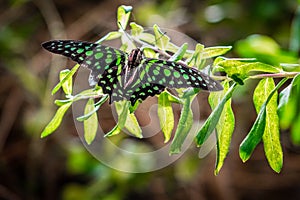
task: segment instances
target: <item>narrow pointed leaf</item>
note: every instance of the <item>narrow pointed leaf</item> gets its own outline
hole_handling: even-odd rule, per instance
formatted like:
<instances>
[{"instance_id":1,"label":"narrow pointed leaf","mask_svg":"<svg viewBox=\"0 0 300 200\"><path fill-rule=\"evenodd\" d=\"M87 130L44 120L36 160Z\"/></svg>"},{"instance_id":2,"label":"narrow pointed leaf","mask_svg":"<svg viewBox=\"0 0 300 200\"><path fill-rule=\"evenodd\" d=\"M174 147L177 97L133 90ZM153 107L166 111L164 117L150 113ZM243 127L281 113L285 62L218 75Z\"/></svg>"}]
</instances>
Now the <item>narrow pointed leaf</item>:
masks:
<instances>
[{"instance_id":1,"label":"narrow pointed leaf","mask_svg":"<svg viewBox=\"0 0 300 200\"><path fill-rule=\"evenodd\" d=\"M216 46L214 47L208 47L203 49L202 54L202 59L206 59L215 57L220 56L226 53L232 49L232 46Z\"/></svg>"},{"instance_id":2,"label":"narrow pointed leaf","mask_svg":"<svg viewBox=\"0 0 300 200\"><path fill-rule=\"evenodd\" d=\"M111 32L110 32L106 35L97 41L95 42L98 43L102 43L104 41L113 40L121 37L122 35L123 34L117 31L113 31Z\"/></svg>"},{"instance_id":3,"label":"narrow pointed leaf","mask_svg":"<svg viewBox=\"0 0 300 200\"><path fill-rule=\"evenodd\" d=\"M261 140L265 129L266 121L266 116L267 110L266 112L266 107L268 103L273 96L274 93L284 84L287 79L288 78L283 78L277 85L270 93L270 94L267 99L262 105L260 109L259 113L250 131L246 137L242 142L240 146L239 153L241 158L243 162L246 162L250 157L255 148Z\"/></svg>"},{"instance_id":4,"label":"narrow pointed leaf","mask_svg":"<svg viewBox=\"0 0 300 200\"><path fill-rule=\"evenodd\" d=\"M118 24L119 29L125 31L128 23L131 12L133 8L131 7L133 6L127 6L123 5L119 7L118 6L117 17Z\"/></svg>"},{"instance_id":5,"label":"narrow pointed leaf","mask_svg":"<svg viewBox=\"0 0 300 200\"><path fill-rule=\"evenodd\" d=\"M174 127L174 118L172 106L170 100L169 102L167 91L166 93L165 91L161 93L158 98L158 115L160 123L160 126L164 135L165 139L164 143L168 142L171 136L172 131Z\"/></svg>"},{"instance_id":6,"label":"narrow pointed leaf","mask_svg":"<svg viewBox=\"0 0 300 200\"><path fill-rule=\"evenodd\" d=\"M204 45L197 43L197 45L196 45L194 53L189 57L186 61L189 66L195 66L199 69L203 68L202 67L203 59L202 60L202 55L201 55L204 49Z\"/></svg>"},{"instance_id":7,"label":"narrow pointed leaf","mask_svg":"<svg viewBox=\"0 0 300 200\"><path fill-rule=\"evenodd\" d=\"M54 87L51 93L52 93L53 96L62 86L67 80L68 82L71 77L72 79L72 77L76 72L80 66L79 64L76 64L71 70L68 74L66 74L64 78Z\"/></svg>"},{"instance_id":8,"label":"narrow pointed leaf","mask_svg":"<svg viewBox=\"0 0 300 200\"><path fill-rule=\"evenodd\" d=\"M188 47L188 45L189 44L185 43L177 50L179 51L175 51L177 52L170 57L172 58L169 58L169 61L173 61L176 62L182 59L184 56Z\"/></svg>"},{"instance_id":9,"label":"narrow pointed leaf","mask_svg":"<svg viewBox=\"0 0 300 200\"><path fill-rule=\"evenodd\" d=\"M72 79L73 81L72 77L69 77L67 80L66 79L62 85L62 88L65 94L67 95L71 95L72 93L72 83L73 83ZM62 81L70 72L70 70L69 69L65 69L65 70L60 71L60 81Z\"/></svg>"},{"instance_id":10,"label":"narrow pointed leaf","mask_svg":"<svg viewBox=\"0 0 300 200\"><path fill-rule=\"evenodd\" d=\"M277 96L278 98L277 92L275 92L266 107L266 123L264 131L262 138L263 139L264 147L265 154L270 165L273 170L279 173L282 167L283 161L283 154L280 142L279 123L277 112ZM263 104L267 99L271 92L275 87L274 81L271 77L266 79L262 79L257 86L254 92L253 100L257 113Z\"/></svg>"},{"instance_id":11,"label":"narrow pointed leaf","mask_svg":"<svg viewBox=\"0 0 300 200\"><path fill-rule=\"evenodd\" d=\"M126 128L130 133L139 138L142 138L142 131L134 114L129 112L130 104L128 101L118 101L120 102L115 102L115 105L118 116L118 128L122 130L124 128Z\"/></svg>"},{"instance_id":12,"label":"narrow pointed leaf","mask_svg":"<svg viewBox=\"0 0 300 200\"><path fill-rule=\"evenodd\" d=\"M56 100L54 101L55 105L59 106L59 107L67 103L72 102L72 99L65 99L63 100Z\"/></svg>"},{"instance_id":13,"label":"narrow pointed leaf","mask_svg":"<svg viewBox=\"0 0 300 200\"><path fill-rule=\"evenodd\" d=\"M104 96L95 104L94 105L94 109L89 112L84 114L85 115L76 118L77 120L81 122L88 119L88 118L96 112L98 111L101 106L108 98L108 96Z\"/></svg>"},{"instance_id":14,"label":"narrow pointed leaf","mask_svg":"<svg viewBox=\"0 0 300 200\"><path fill-rule=\"evenodd\" d=\"M229 151L232 134L234 130L234 115L231 106L231 99L229 99L225 104L220 117L219 121L216 126L217 144L217 156L215 170L215 174L217 175L222 167L224 163L224 161ZM229 84L230 83L226 82L223 85L224 89L223 91L210 93L209 100L210 106L211 104L212 109L215 109L218 105L228 90L229 88Z\"/></svg>"},{"instance_id":15,"label":"narrow pointed leaf","mask_svg":"<svg viewBox=\"0 0 300 200\"><path fill-rule=\"evenodd\" d=\"M70 102L65 104L60 107L59 107L54 116L52 119L42 132L41 134L41 138L43 138L49 135L55 131L59 126L61 123L63 117L65 113L69 108L72 104L72 102Z\"/></svg>"},{"instance_id":16,"label":"narrow pointed leaf","mask_svg":"<svg viewBox=\"0 0 300 200\"><path fill-rule=\"evenodd\" d=\"M105 137L109 137L115 135L120 134L122 131L118 125L119 124L116 124L113 129L111 129L106 135L105 133Z\"/></svg>"},{"instance_id":17,"label":"narrow pointed leaf","mask_svg":"<svg viewBox=\"0 0 300 200\"><path fill-rule=\"evenodd\" d=\"M183 143L192 127L193 123L193 112L191 108L192 100L195 98L196 94L186 97L183 107L181 111L180 118L178 124L173 141L172 142L170 148L170 154L176 154L181 152L181 148Z\"/></svg>"},{"instance_id":18,"label":"narrow pointed leaf","mask_svg":"<svg viewBox=\"0 0 300 200\"><path fill-rule=\"evenodd\" d=\"M217 106L212 112L199 131L196 137L196 142L199 146L203 144L213 131L215 128L219 120L224 107L226 102L232 97L233 92L236 87L236 84L233 84L228 90L220 102Z\"/></svg>"},{"instance_id":19,"label":"narrow pointed leaf","mask_svg":"<svg viewBox=\"0 0 300 200\"><path fill-rule=\"evenodd\" d=\"M169 43L170 39L165 33L161 31L162 30L158 27L159 26L155 24L153 27L153 29L155 37L155 43L158 48L162 50L166 50L167 47Z\"/></svg>"},{"instance_id":20,"label":"narrow pointed leaf","mask_svg":"<svg viewBox=\"0 0 300 200\"><path fill-rule=\"evenodd\" d=\"M299 106L300 94L300 74L298 74L298 75L294 77L290 85L283 90L280 94L280 99L278 108L278 112L280 117L280 124L281 128L286 129L290 127L297 116L298 115L299 117L300 104Z\"/></svg>"},{"instance_id":21,"label":"narrow pointed leaf","mask_svg":"<svg viewBox=\"0 0 300 200\"><path fill-rule=\"evenodd\" d=\"M267 107L263 106L260 111L257 118L252 127L246 138L243 141L240 146L239 153L241 158L243 162L246 162L250 157L255 148L261 140L265 128L266 118L266 108Z\"/></svg>"},{"instance_id":22,"label":"narrow pointed leaf","mask_svg":"<svg viewBox=\"0 0 300 200\"><path fill-rule=\"evenodd\" d=\"M91 144L92 142L95 138L97 132L98 126L98 119L97 114L98 113L94 112L95 108L94 103L94 99L90 98L87 102L86 106L85 107L84 114L86 115L90 113L92 113L88 118L83 121L84 127L84 137L87 144Z\"/></svg>"}]
</instances>

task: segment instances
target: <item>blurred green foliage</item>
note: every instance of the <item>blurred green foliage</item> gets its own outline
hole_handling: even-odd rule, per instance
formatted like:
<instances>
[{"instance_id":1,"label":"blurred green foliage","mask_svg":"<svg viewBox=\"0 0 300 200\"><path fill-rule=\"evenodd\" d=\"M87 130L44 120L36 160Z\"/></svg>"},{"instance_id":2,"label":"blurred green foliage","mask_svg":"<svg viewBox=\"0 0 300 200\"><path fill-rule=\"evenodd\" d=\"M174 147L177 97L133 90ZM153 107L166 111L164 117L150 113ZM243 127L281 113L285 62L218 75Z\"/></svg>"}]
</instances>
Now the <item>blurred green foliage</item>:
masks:
<instances>
[{"instance_id":1,"label":"blurred green foliage","mask_svg":"<svg viewBox=\"0 0 300 200\"><path fill-rule=\"evenodd\" d=\"M3 1L0 4L0 66L2 86L1 94L1 112L4 113L0 120L5 122L5 108L6 102L17 101L9 96L17 87L22 89L22 107L13 112L21 113L13 120L12 128L8 130L9 140L0 140L6 142L1 153L1 185L17 196L29 199L41 199L49 195L55 198L68 199L127 199L131 197L154 197L160 190L151 188L157 179L162 180L164 184L160 185L163 191L168 191L169 198L175 198L177 186L186 182L191 183L203 166L194 154L188 155L177 164L155 173L139 174L131 174L121 173L105 166L94 159L82 146L81 142L72 144L72 123L67 122L59 131L60 138L52 137L47 140L39 140L40 132L54 112L53 99L48 95L57 80L48 79L50 70L45 62L46 55L41 56L40 42L49 39L47 27L41 10L34 1L23 0ZM297 1L283 1L261 0L237 2L233 0L219 1L205 1L162 0L142 2L135 7L134 16L138 23L148 27L156 23L160 25L178 28L202 43L210 45L234 45L234 51L233 56L258 58L262 62L270 64L289 63L299 62L299 10ZM66 21L76 21L84 11L88 13L97 2L93 1L78 2L80 1L67 1L55 2L55 5ZM66 165L59 168L54 168L53 180L47 179L46 167L52 166L53 162L62 162ZM293 125L294 133L299 130L300 118L295 117L288 122ZM281 65L286 71L299 71L299 67L291 65ZM289 114L291 107L297 107L298 98L293 104L286 107L285 115ZM289 96L289 91L283 91L282 98L296 98L296 95ZM18 152L11 153L9 147L19 148ZM55 188L53 193L47 193L45 187L51 191L48 186ZM64 154L66 159L61 161L58 154ZM117 7L113 7L110 11L113 17ZM62 145L69 144L67 150L61 150ZM299 142L298 135L293 135L294 141ZM38 179L33 171L42 175ZM95 36L100 33L91 31ZM87 6L80 6L85 2ZM55 175L62 177L55 179ZM103 28L98 26L96 30Z\"/></svg>"}]
</instances>

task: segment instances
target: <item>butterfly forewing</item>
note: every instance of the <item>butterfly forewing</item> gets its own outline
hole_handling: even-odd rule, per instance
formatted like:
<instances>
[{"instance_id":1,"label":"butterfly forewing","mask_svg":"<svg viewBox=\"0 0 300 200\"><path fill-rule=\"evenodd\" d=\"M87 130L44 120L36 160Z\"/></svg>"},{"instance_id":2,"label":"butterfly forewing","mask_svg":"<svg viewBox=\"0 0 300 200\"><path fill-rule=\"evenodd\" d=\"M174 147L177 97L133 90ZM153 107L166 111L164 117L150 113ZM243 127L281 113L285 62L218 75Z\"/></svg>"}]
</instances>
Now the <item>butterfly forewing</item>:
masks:
<instances>
[{"instance_id":1,"label":"butterfly forewing","mask_svg":"<svg viewBox=\"0 0 300 200\"><path fill-rule=\"evenodd\" d=\"M53 40L43 43L42 45L44 48L53 53L60 54L70 58L74 61L80 64L81 66L89 68L91 71L89 79L89 83L92 87L97 84L104 73L112 67L117 66L124 64L125 60L125 56L128 56L123 52L114 48L93 43L83 41L65 40ZM116 74L114 73L106 73L109 74ZM110 82L106 83L110 85Z\"/></svg>"}]
</instances>

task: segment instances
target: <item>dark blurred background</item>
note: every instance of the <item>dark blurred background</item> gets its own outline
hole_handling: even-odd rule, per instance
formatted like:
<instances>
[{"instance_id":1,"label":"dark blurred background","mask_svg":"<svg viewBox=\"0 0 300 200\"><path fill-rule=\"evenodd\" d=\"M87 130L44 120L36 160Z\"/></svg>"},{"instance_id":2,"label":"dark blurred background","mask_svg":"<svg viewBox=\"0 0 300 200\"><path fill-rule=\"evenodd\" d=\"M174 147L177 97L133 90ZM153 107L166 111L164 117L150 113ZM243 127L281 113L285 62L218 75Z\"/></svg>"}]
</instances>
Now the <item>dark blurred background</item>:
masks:
<instances>
[{"instance_id":1,"label":"dark blurred background","mask_svg":"<svg viewBox=\"0 0 300 200\"><path fill-rule=\"evenodd\" d=\"M207 46L233 45L253 34L261 34L269 36L279 43L282 48L289 52L291 27L298 5L296 0L279 1L269 0L247 0L243 1L229 0L224 1L216 0L199 1L185 0L128 1L108 0L99 1L95 0L1 0L0 5L0 199L103 199L107 200L130 199L236 199L240 200L261 199L300 199L300 148L291 144L288 132L282 132L281 138L284 152L284 165L281 173L277 174L271 170L265 158L262 145L257 148L249 161L243 165L238 155L238 147L253 123L256 116L252 103L253 84L249 84L248 89L240 92L233 102L233 106L236 117L236 126L230 151L223 168L218 176L214 176L215 151L202 159L198 159L198 150L194 145L177 161L171 165L158 171L141 174L133 174L120 172L105 166L92 157L78 139L71 112L67 113L60 128L49 137L40 140L40 134L55 112L56 108L53 102L55 98L63 98L59 94L51 97L51 90L58 81L58 72L70 64L64 58L55 57L41 49L41 43L52 38L63 38L95 41L109 32L117 29L116 20L116 11L119 5L130 5L134 7L131 19L144 26L151 26L155 23L162 27L177 29ZM240 56L239 52L233 51L226 56ZM203 118L207 117L211 110L203 110Z\"/></svg>"}]
</instances>

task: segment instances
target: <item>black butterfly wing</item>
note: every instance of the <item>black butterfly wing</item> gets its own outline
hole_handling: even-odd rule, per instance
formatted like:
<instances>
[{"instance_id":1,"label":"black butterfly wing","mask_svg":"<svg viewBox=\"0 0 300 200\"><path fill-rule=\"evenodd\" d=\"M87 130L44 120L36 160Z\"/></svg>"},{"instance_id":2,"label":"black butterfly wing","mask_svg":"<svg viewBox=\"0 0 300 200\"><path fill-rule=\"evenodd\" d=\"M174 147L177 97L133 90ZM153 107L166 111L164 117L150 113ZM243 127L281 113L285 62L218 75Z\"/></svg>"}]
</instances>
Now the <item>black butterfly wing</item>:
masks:
<instances>
[{"instance_id":1,"label":"black butterfly wing","mask_svg":"<svg viewBox=\"0 0 300 200\"><path fill-rule=\"evenodd\" d=\"M142 82L149 82L158 84L170 88L189 88L187 87L199 88L203 90L214 91L218 91L223 89L220 83L209 76L203 73L196 69L183 64L170 61L155 59L148 59L142 64L144 65L145 75L142 80Z\"/></svg>"},{"instance_id":2,"label":"black butterfly wing","mask_svg":"<svg viewBox=\"0 0 300 200\"><path fill-rule=\"evenodd\" d=\"M51 40L53 41L48 41L42 44L42 47L51 52L57 54L63 55L67 57L80 64L81 66L89 68L91 71L89 79L89 84L92 86L96 85L100 80L104 76L111 74L113 78L104 78L105 84L102 80L102 85L104 84L105 88L111 87L116 80L111 80L116 77L116 66L124 65L126 58L127 54L119 50L114 48L93 43L84 41L66 40ZM106 91L109 89L103 89Z\"/></svg>"},{"instance_id":3,"label":"black butterfly wing","mask_svg":"<svg viewBox=\"0 0 300 200\"><path fill-rule=\"evenodd\" d=\"M138 99L144 100L149 96L153 96L162 92L166 88L186 88L190 87L197 88L210 91L218 91L223 89L220 83L209 76L197 70L197 69L186 66L186 65L164 60L154 59L150 59L146 58L144 62L140 63L142 64L136 68L137 72L134 78L135 81L131 83L130 87L131 89L126 93L130 100L133 106Z\"/></svg>"}]
</instances>

